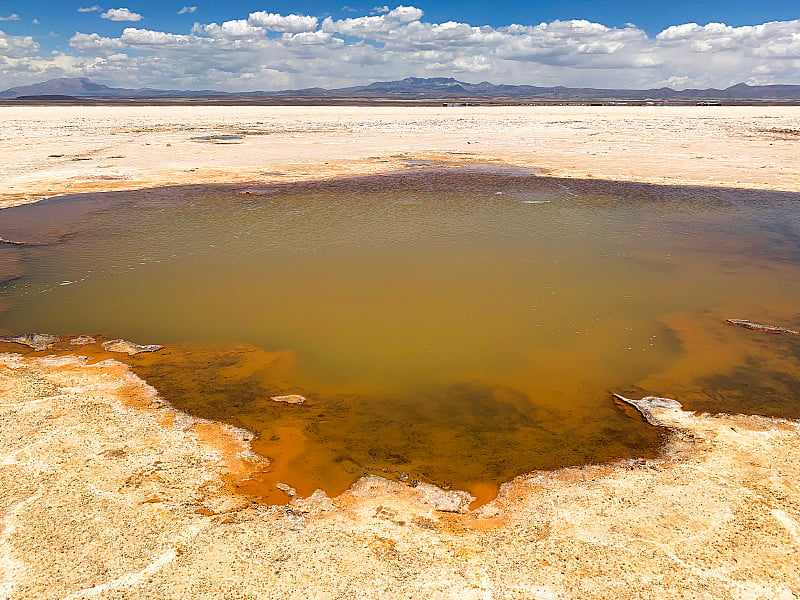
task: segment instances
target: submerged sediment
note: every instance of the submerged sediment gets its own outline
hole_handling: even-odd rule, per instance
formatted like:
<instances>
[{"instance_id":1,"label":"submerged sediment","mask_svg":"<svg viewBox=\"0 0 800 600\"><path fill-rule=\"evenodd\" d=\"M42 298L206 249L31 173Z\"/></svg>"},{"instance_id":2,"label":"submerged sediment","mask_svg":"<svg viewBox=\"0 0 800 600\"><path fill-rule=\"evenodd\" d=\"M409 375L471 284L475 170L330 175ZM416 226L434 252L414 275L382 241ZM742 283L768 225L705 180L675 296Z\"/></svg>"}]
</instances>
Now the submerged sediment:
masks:
<instances>
[{"instance_id":1,"label":"submerged sediment","mask_svg":"<svg viewBox=\"0 0 800 600\"><path fill-rule=\"evenodd\" d=\"M12 343L21 344L32 348L36 351L43 351L48 349L62 340L58 335L34 333L15 336L0 336L0 343Z\"/></svg>"},{"instance_id":2,"label":"submerged sediment","mask_svg":"<svg viewBox=\"0 0 800 600\"><path fill-rule=\"evenodd\" d=\"M800 592L800 576L794 567L800 559L800 423L763 417L693 414L672 402L645 402L651 421L670 431L660 458L527 474L505 485L496 501L469 512L469 495L424 484L413 486L373 476L363 477L345 493L330 499L321 490L306 498L288 496L286 506L263 506L234 491L236 482L264 465L250 450L247 432L175 412L123 364L110 360L94 364L79 357L40 358L0 355L0 482L3 522L0 534L0 598L158 597L163 598L275 597L488 598L793 598Z\"/></svg>"},{"instance_id":3,"label":"submerged sediment","mask_svg":"<svg viewBox=\"0 0 800 600\"><path fill-rule=\"evenodd\" d=\"M726 324L735 325L757 331L776 334L783 333L791 335L800 335L800 332L784 327L763 324L749 320L739 319L726 319Z\"/></svg>"},{"instance_id":4,"label":"submerged sediment","mask_svg":"<svg viewBox=\"0 0 800 600\"><path fill-rule=\"evenodd\" d=\"M120 339L115 339L102 343L102 348L107 351L111 352L124 353L130 355L134 355L146 352L155 352L162 349L162 345L153 344L147 345L142 345Z\"/></svg>"}]
</instances>

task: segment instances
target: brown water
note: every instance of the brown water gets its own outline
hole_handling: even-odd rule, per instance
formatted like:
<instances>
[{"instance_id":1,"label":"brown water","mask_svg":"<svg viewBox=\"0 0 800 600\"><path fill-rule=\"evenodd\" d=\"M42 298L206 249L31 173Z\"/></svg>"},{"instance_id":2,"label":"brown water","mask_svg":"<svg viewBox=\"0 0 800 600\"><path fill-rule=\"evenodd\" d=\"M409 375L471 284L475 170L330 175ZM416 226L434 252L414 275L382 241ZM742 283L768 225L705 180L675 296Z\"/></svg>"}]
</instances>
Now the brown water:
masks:
<instances>
[{"instance_id":1,"label":"brown water","mask_svg":"<svg viewBox=\"0 0 800 600\"><path fill-rule=\"evenodd\" d=\"M521 171L455 170L423 171L329 182L261 187L189 187L70 197L0 212L0 236L43 245L0 247L0 264L23 275L0 288L8 309L0 315L0 327L12 332L99 333L140 342L169 344L165 351L126 360L173 404L193 413L243 426L259 434L254 448L274 460L269 472L259 476L261 493L280 480L307 494L317 487L339 493L365 471L469 489L485 501L500 483L528 470L654 454L661 433L613 403L609 391L674 395L692 409L800 416L800 336L773 336L724 325L723 318L734 317L800 328L800 196L776 193L674 188L537 178ZM303 407L274 403L268 396L299 392L310 399Z\"/></svg>"}]
</instances>

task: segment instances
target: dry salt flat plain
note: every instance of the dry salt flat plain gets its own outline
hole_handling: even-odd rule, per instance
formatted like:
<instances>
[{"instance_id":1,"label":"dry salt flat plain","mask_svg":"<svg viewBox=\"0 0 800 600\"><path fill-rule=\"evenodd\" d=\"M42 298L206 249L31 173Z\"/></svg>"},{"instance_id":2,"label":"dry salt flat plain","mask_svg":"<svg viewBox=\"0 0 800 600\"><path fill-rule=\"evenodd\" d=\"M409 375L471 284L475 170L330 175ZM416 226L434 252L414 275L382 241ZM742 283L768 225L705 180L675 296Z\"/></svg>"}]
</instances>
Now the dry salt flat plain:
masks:
<instances>
[{"instance_id":1,"label":"dry salt flat plain","mask_svg":"<svg viewBox=\"0 0 800 600\"><path fill-rule=\"evenodd\" d=\"M740 187L797 191L800 187L797 141L800 136L800 110L795 107L451 107L445 108L353 107L4 107L0 116L0 207L58 194L196 183L289 181L310 178L379 173L422 160L498 162L540 169L546 175L659 183Z\"/></svg>"},{"instance_id":2,"label":"dry salt flat plain","mask_svg":"<svg viewBox=\"0 0 800 600\"><path fill-rule=\"evenodd\" d=\"M3 354L0 363L0 598L740 598L800 598L800 425L795 421L751 416L700 415L683 411L677 403L648 400L638 408L667 434L658 459L530 473L508 483L496 500L472 512L465 493L366 477L335 499L319 493L278 506L263 506L231 491L231 481L244 478L264 460L248 450L249 433L176 412L122 363L55 356ZM532 167L551 175L800 191L800 110L791 108L479 108L431 109L207 107L197 108L27 108L6 109L0 117L0 197L6 207L62 193L193 183L282 181L423 167L427 161L494 162Z\"/></svg>"}]
</instances>

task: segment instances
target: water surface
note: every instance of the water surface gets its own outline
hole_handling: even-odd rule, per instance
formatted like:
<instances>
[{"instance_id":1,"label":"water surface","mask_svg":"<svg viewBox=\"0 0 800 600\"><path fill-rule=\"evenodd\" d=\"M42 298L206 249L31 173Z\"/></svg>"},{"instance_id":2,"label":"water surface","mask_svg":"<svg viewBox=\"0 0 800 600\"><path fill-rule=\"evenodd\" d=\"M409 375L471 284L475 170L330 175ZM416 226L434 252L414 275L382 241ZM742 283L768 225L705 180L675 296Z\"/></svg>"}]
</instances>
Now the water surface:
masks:
<instances>
[{"instance_id":1,"label":"water surface","mask_svg":"<svg viewBox=\"0 0 800 600\"><path fill-rule=\"evenodd\" d=\"M245 187L186 187L68 197L0 212L0 237L41 244L0 248L0 259L23 274L0 288L6 307L0 326L10 332L92 333L169 346L160 353L127 361L178 408L249 428L259 435L255 448L275 461L260 490L282 480L307 495L318 486L336 494L365 471L465 488L486 500L502 482L529 470L654 454L662 433L613 403L609 391L673 395L693 409L800 416L800 344L790 336L771 336L724 325L725 317L742 318L800 328L800 205L796 194L677 188L538 178L525 171L423 170L318 183ZM269 396L298 392L310 400L303 407L274 403Z\"/></svg>"}]
</instances>

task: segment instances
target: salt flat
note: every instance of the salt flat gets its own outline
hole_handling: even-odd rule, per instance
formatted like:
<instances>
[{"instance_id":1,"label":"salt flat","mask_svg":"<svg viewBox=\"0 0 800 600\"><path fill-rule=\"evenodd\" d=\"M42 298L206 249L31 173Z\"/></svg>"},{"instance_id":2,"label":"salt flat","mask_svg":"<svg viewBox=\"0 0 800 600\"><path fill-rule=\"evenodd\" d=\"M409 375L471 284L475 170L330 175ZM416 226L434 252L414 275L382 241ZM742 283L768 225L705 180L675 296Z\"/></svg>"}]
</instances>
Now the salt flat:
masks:
<instances>
[{"instance_id":1,"label":"salt flat","mask_svg":"<svg viewBox=\"0 0 800 600\"><path fill-rule=\"evenodd\" d=\"M2 354L0 368L0 598L641 598L788 599L800 597L800 427L797 422L759 417L697 415L672 407L654 409L652 415L667 435L661 458L524 475L507 484L497 500L471 513L463 493L366 477L334 500L320 493L276 507L258 505L230 490L263 460L251 453L247 433L175 412L121 363ZM0 115L0 200L5 207L57 194L194 183L287 181L415 168L428 160L456 163L488 161L534 168L552 176L604 178L668 184L730 186L800 192L800 108L537 107L511 108L29 107L4 109Z\"/></svg>"},{"instance_id":2,"label":"salt flat","mask_svg":"<svg viewBox=\"0 0 800 600\"><path fill-rule=\"evenodd\" d=\"M800 191L800 107L413 107L163 107L4 107L0 114L0 207L58 194L193 183L290 181L307 178L376 173L404 167L412 160L489 161L535 168L551 176L600 178L666 184L723 186Z\"/></svg>"}]
</instances>

